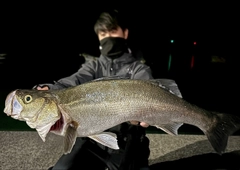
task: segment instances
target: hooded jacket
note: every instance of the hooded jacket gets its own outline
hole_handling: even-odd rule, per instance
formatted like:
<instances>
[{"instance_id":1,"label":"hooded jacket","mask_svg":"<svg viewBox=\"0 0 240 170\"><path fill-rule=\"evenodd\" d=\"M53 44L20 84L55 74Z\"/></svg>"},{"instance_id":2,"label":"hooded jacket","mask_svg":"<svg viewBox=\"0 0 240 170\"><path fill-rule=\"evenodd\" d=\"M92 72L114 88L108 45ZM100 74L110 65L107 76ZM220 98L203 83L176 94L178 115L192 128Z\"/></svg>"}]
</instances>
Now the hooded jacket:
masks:
<instances>
[{"instance_id":1,"label":"hooded jacket","mask_svg":"<svg viewBox=\"0 0 240 170\"><path fill-rule=\"evenodd\" d=\"M77 72L73 74L68 77L63 78L59 80L53 84L41 84L38 86L47 86L51 89L60 89L79 85L92 80L104 77L109 77L113 76L124 77L132 79L153 79L150 67L144 64L140 61L133 57L131 53L124 53L121 57L114 59L109 58L102 55L95 60L86 61L80 68ZM121 150L113 150L102 145L98 143L95 143L104 150L107 150L109 154L120 152L124 153L126 156L122 161L122 165L127 164L123 161L128 162L134 166L136 160L138 163L147 164L148 157L150 153L149 146L149 141L146 136L145 128L131 124L127 122L111 128L105 131L110 131L116 133L119 146ZM88 138L84 138L87 140L92 140Z\"/></svg>"},{"instance_id":2,"label":"hooded jacket","mask_svg":"<svg viewBox=\"0 0 240 170\"><path fill-rule=\"evenodd\" d=\"M122 56L113 60L110 58L106 57L102 55L96 60L92 60L84 63L78 71L68 77L63 78L59 80L53 84L40 84L40 86L46 86L46 85L51 89L60 89L64 88L78 85L98 78L114 76L127 77L131 79L153 79L150 67L142 63L138 60L133 57L132 54L128 53L124 53Z\"/></svg>"}]
</instances>

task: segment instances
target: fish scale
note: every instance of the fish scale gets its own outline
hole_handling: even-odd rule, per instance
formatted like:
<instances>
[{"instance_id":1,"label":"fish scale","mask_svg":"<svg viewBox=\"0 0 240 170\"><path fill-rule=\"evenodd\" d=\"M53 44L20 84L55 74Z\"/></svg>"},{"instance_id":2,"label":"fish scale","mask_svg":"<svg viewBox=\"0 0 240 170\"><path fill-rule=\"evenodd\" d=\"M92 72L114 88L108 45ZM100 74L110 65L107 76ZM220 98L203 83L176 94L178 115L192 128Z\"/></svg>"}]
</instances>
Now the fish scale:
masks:
<instances>
[{"instance_id":1,"label":"fish scale","mask_svg":"<svg viewBox=\"0 0 240 170\"><path fill-rule=\"evenodd\" d=\"M65 153L70 153L77 137L88 137L104 145L114 149L118 149L118 145L115 134L104 131L124 122L133 121L145 122L162 130L171 135L176 135L179 128L184 124L189 124L197 127L202 130L217 153L222 154L225 150L227 145L228 137L240 128L240 120L238 116L228 114L211 112L188 102L182 98L180 93L174 81L169 81L165 79L139 80L108 78L104 78L85 83L77 86L59 90L40 91L36 90L17 89L9 94L6 99L4 112L15 119L25 121L31 128L35 128L38 132L41 138L45 141L46 135L50 132L63 136L65 140ZM42 112L38 110L42 107ZM15 105L19 107L14 109ZM35 119L31 119L32 115Z\"/></svg>"}]
</instances>

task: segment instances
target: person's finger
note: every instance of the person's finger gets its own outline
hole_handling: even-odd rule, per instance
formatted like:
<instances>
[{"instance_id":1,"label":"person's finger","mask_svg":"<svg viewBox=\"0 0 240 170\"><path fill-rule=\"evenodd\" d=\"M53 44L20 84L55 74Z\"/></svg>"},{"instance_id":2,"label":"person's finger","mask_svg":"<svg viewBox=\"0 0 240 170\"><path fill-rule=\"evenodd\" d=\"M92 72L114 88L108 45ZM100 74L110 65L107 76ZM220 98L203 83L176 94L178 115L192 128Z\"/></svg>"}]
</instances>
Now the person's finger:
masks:
<instances>
[{"instance_id":1,"label":"person's finger","mask_svg":"<svg viewBox=\"0 0 240 170\"><path fill-rule=\"evenodd\" d=\"M146 128L147 127L150 125L144 122L141 122L140 124L141 126Z\"/></svg>"}]
</instances>

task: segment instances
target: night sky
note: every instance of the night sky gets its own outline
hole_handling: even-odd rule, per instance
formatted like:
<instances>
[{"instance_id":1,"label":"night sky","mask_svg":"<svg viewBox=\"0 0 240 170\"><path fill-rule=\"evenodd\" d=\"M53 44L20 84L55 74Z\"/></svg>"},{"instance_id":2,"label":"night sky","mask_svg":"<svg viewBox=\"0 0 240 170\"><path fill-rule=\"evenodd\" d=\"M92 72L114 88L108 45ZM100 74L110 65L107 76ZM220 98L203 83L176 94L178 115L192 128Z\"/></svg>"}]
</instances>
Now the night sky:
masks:
<instances>
[{"instance_id":1,"label":"night sky","mask_svg":"<svg viewBox=\"0 0 240 170\"><path fill-rule=\"evenodd\" d=\"M129 24L130 34L129 41L144 50L148 51L165 44L169 42L168 39L178 39L180 44L195 40L201 41L202 45L209 46L219 47L226 45L229 49L234 43L231 41L236 41L236 37L239 29L238 23L239 13L236 8L236 4L219 3L215 4L197 4L171 3L167 4L155 3L139 3L125 4L123 0L122 4L116 3L110 6L113 8L115 7L126 14ZM93 26L98 16L102 10L107 9L106 3L99 2L99 4L81 4L69 6L65 4L55 4L55 6L34 4L22 5L15 4L7 7L2 6L1 17L1 51L15 51L23 52L32 51L36 52L63 51L68 51L87 52L95 55L99 55L97 38L93 30ZM99 8L93 9L94 5Z\"/></svg>"}]
</instances>

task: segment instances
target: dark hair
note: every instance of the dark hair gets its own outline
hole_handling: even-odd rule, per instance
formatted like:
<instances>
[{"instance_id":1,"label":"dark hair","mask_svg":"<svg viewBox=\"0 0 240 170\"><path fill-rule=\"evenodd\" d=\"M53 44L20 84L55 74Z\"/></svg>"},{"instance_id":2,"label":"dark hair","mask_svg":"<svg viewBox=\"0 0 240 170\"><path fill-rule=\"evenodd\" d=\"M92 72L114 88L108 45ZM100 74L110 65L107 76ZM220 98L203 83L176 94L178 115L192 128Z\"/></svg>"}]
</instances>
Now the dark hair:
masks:
<instances>
[{"instance_id":1,"label":"dark hair","mask_svg":"<svg viewBox=\"0 0 240 170\"><path fill-rule=\"evenodd\" d=\"M100 32L104 32L114 30L118 28L119 27L124 31L127 27L127 22L122 14L117 10L109 10L105 12L103 12L101 13L94 26L94 30L97 35Z\"/></svg>"}]
</instances>

